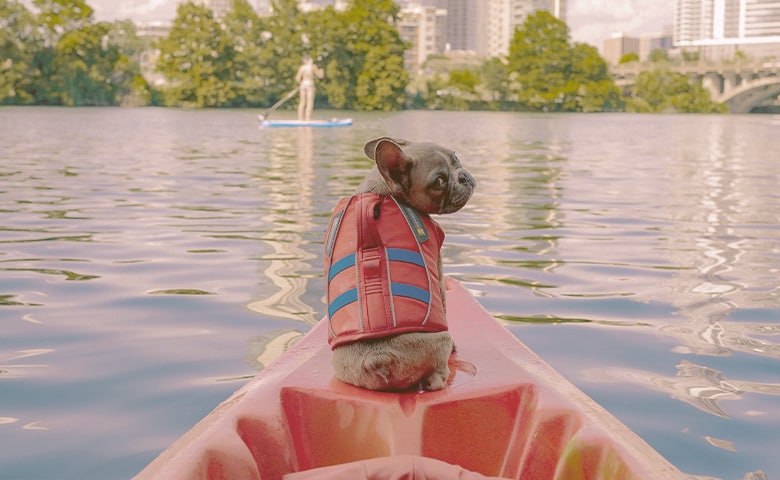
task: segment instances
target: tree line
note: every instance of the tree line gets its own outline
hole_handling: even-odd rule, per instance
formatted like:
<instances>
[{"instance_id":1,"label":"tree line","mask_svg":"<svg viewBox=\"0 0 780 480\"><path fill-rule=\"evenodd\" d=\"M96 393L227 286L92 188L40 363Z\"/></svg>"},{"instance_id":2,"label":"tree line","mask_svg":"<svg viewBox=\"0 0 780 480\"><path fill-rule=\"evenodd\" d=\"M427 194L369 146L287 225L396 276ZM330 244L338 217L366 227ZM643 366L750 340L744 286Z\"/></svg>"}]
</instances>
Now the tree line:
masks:
<instances>
[{"instance_id":1,"label":"tree line","mask_svg":"<svg viewBox=\"0 0 780 480\"><path fill-rule=\"evenodd\" d=\"M232 0L230 10L219 19L207 6L191 1L180 4L167 36L158 40L140 39L132 21L104 22L94 20L94 11L85 0L32 0L30 10L19 0L0 0L0 105L155 105L201 107L268 107L294 87L294 77L303 55L310 54L326 73L319 82L316 102L321 106L353 110L394 110L409 108L544 111L724 111L724 106L713 103L707 91L659 63L640 74L631 92L622 92L612 79L607 64L594 47L571 41L568 26L545 11L536 12L515 32L506 58L485 59L477 68L427 68L419 88L410 88L411 75L404 67L403 53L411 46L402 39L396 26L400 8L391 0L352 0L343 12L330 7L308 13L298 10L297 0L272 0L274 15L261 18L246 0ZM154 68L166 80L160 85L151 85L141 72L141 57L149 52L157 52Z\"/></svg>"}]
</instances>

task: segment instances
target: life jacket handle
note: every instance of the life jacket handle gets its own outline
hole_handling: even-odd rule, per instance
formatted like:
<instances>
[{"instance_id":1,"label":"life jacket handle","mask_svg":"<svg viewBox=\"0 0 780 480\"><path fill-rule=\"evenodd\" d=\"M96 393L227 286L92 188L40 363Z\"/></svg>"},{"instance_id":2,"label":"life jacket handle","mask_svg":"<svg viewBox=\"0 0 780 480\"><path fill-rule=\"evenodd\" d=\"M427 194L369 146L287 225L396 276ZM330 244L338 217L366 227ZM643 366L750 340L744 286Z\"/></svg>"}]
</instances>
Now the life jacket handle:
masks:
<instances>
[{"instance_id":1,"label":"life jacket handle","mask_svg":"<svg viewBox=\"0 0 780 480\"><path fill-rule=\"evenodd\" d=\"M359 215L357 220L359 224L358 229L361 239L361 244L365 250L378 249L383 248L382 238L378 228L376 222L384 197L380 196L360 196L358 208Z\"/></svg>"}]
</instances>

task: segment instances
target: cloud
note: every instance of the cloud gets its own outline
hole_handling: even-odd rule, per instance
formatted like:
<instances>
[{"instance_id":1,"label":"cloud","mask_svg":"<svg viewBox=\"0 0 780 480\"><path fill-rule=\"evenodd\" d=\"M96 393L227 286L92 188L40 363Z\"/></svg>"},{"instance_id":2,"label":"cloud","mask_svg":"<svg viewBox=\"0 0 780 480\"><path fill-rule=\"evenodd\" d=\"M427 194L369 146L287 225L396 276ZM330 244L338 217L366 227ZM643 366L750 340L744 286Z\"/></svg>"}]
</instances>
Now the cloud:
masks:
<instances>
[{"instance_id":1,"label":"cloud","mask_svg":"<svg viewBox=\"0 0 780 480\"><path fill-rule=\"evenodd\" d=\"M608 38L614 33L620 32L635 36L647 33L654 33L662 31L665 26L672 24L674 11L674 2L668 0L661 2L649 2L637 0L572 0L568 6L568 16L567 20L572 32L572 37L576 41L589 43L600 48L604 40Z\"/></svg>"},{"instance_id":2,"label":"cloud","mask_svg":"<svg viewBox=\"0 0 780 480\"><path fill-rule=\"evenodd\" d=\"M93 0L89 3L95 9L96 17L107 20L126 19L131 19L138 22L169 21L174 17L177 5L180 0L123 0L121 3L114 0Z\"/></svg>"}]
</instances>

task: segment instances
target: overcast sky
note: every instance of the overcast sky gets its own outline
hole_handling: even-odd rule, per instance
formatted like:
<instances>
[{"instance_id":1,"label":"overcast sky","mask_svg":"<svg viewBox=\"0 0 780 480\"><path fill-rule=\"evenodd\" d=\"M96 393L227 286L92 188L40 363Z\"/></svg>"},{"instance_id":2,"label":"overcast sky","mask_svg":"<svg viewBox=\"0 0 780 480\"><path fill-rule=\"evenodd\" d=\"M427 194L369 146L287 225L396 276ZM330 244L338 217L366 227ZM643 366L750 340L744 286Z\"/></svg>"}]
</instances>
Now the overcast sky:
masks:
<instances>
[{"instance_id":1,"label":"overcast sky","mask_svg":"<svg viewBox=\"0 0 780 480\"><path fill-rule=\"evenodd\" d=\"M644 33L658 33L666 26L672 24L675 0L569 0L567 24L570 26L573 40L592 44L600 49L604 39L609 38L613 33L622 32L637 36ZM149 22L156 21L169 22L175 15L177 0L88 0L88 4L95 8L96 17L100 20L131 19L137 22Z\"/></svg>"}]
</instances>

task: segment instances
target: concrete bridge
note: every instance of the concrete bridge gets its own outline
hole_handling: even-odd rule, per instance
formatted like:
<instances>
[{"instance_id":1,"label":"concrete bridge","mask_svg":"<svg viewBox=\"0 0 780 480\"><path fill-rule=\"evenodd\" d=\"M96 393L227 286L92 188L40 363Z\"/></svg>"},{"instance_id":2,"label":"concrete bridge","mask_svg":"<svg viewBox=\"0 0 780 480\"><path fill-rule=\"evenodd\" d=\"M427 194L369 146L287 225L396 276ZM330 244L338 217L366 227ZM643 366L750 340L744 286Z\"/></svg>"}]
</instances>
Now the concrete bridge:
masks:
<instances>
[{"instance_id":1,"label":"concrete bridge","mask_svg":"<svg viewBox=\"0 0 780 480\"><path fill-rule=\"evenodd\" d=\"M703 87L709 90L713 100L722 103L726 103L732 113L748 113L754 108L768 101L777 99L780 94L780 61L775 62L727 64L717 64L701 63L670 65L670 71L690 76L691 81L700 82ZM645 64L634 62L611 67L611 72L618 86L625 88L632 86L637 75L643 70L650 68Z\"/></svg>"}]
</instances>

